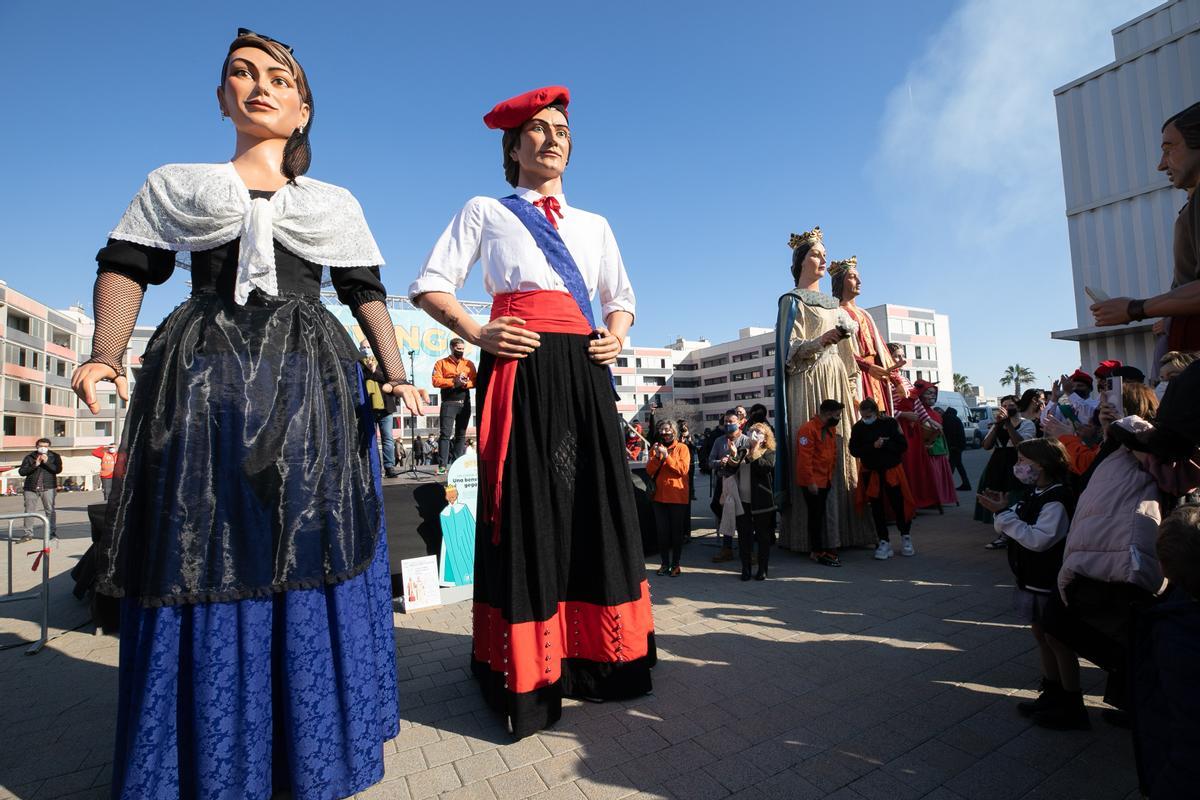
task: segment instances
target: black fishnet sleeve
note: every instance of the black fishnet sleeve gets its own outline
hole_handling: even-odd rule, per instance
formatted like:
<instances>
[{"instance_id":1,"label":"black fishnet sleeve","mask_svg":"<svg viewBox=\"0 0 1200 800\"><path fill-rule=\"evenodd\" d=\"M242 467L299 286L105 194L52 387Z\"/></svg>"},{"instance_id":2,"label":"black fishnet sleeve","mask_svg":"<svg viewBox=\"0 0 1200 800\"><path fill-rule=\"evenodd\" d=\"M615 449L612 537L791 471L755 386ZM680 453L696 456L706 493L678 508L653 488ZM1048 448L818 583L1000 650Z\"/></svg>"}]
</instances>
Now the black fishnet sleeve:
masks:
<instances>
[{"instance_id":1,"label":"black fishnet sleeve","mask_svg":"<svg viewBox=\"0 0 1200 800\"><path fill-rule=\"evenodd\" d=\"M352 309L375 355L381 370L388 382L394 384L407 383L408 380L395 334L395 328L384 301L380 299L364 302Z\"/></svg>"},{"instance_id":2,"label":"black fishnet sleeve","mask_svg":"<svg viewBox=\"0 0 1200 800\"><path fill-rule=\"evenodd\" d=\"M95 327L91 357L84 363L101 363L114 369L118 376L124 376L123 356L137 320L144 293L143 286L129 276L116 272L102 271L95 282L93 303L95 319Z\"/></svg>"}]
</instances>

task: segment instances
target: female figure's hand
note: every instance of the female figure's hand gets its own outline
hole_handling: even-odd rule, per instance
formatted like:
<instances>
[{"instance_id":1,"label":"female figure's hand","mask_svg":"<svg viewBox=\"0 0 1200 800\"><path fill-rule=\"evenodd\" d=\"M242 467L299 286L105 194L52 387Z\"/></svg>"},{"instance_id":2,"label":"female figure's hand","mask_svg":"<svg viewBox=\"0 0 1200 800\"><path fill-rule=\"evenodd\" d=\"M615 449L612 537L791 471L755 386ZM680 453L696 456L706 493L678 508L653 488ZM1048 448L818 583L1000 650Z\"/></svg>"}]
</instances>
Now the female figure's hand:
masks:
<instances>
[{"instance_id":1,"label":"female figure's hand","mask_svg":"<svg viewBox=\"0 0 1200 800\"><path fill-rule=\"evenodd\" d=\"M96 398L95 386L99 381L109 381L114 383L119 397L123 400L129 401L128 382L126 376L118 376L116 370L109 365L96 362L90 362L81 365L76 369L72 377L72 389L94 416L100 412L100 406Z\"/></svg>"}]
</instances>

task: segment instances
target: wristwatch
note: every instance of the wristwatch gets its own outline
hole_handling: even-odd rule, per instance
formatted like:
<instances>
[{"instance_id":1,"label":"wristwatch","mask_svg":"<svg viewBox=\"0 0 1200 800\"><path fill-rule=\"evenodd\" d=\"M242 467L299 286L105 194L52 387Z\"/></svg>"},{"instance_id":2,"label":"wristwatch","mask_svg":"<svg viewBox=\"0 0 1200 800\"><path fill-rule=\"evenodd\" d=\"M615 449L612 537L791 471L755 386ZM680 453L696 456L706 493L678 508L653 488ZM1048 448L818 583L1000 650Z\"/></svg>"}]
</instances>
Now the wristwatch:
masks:
<instances>
[{"instance_id":1,"label":"wristwatch","mask_svg":"<svg viewBox=\"0 0 1200 800\"><path fill-rule=\"evenodd\" d=\"M1131 321L1140 321L1146 319L1146 315L1144 309L1145 301L1140 299L1131 299L1127 305L1127 313Z\"/></svg>"}]
</instances>

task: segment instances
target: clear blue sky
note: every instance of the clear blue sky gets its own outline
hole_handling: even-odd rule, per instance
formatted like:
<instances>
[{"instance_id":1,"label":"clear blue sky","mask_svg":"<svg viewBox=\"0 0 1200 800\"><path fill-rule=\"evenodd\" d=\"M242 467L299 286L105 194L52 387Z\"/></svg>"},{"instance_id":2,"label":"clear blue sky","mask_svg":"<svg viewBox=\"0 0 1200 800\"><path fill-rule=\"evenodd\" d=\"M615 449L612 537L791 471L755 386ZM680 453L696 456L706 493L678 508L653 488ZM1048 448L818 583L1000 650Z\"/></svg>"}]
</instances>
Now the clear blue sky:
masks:
<instances>
[{"instance_id":1,"label":"clear blue sky","mask_svg":"<svg viewBox=\"0 0 1200 800\"><path fill-rule=\"evenodd\" d=\"M14 287L55 306L90 300L94 255L148 171L165 162L222 161L232 155L233 128L221 119L213 96L226 46L240 24L292 44L316 93L311 176L346 186L359 196L387 262L385 283L402 294L439 232L469 195L505 193L497 133L484 129L479 118L495 101L536 86L562 82L571 88L575 154L565 183L569 201L610 219L640 300L634 343L661 346L677 336L726 340L746 325L772 325L776 298L789 287L787 234L821 224L832 257L858 254L864 277L864 306L887 302L934 308L951 316L955 368L994 391L1003 366L1018 361L1045 377L1077 366L1077 348L1048 342L1048 330L1075 327L1052 89L1111 60L1109 29L1152 6L1150 0L1066 0L1052 12L1033 0L824 3L285 3L266 13L264 4L79 3L9 0L0 7L0 62L5 80L0 146L4 178L0 275ZM140 323L154 324L187 293L184 275L149 293ZM994 291L1005 280L1025 287L1019 313ZM475 273L461 296L483 298L482 282Z\"/></svg>"}]
</instances>

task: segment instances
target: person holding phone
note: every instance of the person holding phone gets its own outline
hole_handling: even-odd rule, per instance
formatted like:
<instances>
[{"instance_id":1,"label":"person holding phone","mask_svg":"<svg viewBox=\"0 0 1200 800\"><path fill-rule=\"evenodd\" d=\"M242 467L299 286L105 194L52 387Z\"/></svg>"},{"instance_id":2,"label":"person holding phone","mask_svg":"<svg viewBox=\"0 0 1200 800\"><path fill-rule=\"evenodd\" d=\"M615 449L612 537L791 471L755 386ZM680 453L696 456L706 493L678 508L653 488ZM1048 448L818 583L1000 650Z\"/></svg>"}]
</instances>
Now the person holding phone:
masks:
<instances>
[{"instance_id":1,"label":"person holding phone","mask_svg":"<svg viewBox=\"0 0 1200 800\"><path fill-rule=\"evenodd\" d=\"M690 521L689 475L691 471L691 456L688 446L677 439L674 426L669 420L658 424L656 442L651 446L646 471L654 480L655 487L652 500L660 553L661 565L656 574L676 577L681 574L680 561L683 544L688 532Z\"/></svg>"},{"instance_id":2,"label":"person holding phone","mask_svg":"<svg viewBox=\"0 0 1200 800\"><path fill-rule=\"evenodd\" d=\"M1001 398L990 427L982 443L983 449L992 453L981 477L979 487L980 493L984 494L990 490L999 491L1015 502L1015 495L1021 491L1022 485L1013 475L1012 470L1017 462L1016 446L1022 441L1036 437L1036 428L1033 421L1022 416L1018 409L1018 398L1012 394ZM993 520L993 514L985 505L977 501L974 516L974 520L990 524ZM1007 539L999 534L985 546L989 549L1004 549L1007 545Z\"/></svg>"}]
</instances>

